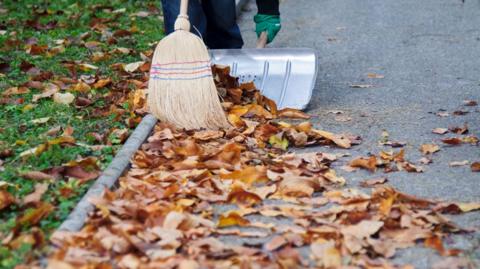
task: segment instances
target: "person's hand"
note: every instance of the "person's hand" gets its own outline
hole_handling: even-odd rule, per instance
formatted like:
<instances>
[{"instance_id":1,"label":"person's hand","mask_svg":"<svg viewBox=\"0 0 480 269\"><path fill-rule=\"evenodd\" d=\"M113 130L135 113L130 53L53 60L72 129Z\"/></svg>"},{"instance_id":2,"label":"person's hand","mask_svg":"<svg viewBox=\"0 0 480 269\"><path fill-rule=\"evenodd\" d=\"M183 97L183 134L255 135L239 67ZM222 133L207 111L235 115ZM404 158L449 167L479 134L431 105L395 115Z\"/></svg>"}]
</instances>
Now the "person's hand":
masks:
<instances>
[{"instance_id":1,"label":"person's hand","mask_svg":"<svg viewBox=\"0 0 480 269\"><path fill-rule=\"evenodd\" d=\"M280 16L278 15L274 15L258 14L254 16L254 20L256 24L256 29L257 37L261 37L260 36L262 32L267 32L267 39L268 39L267 43L268 43L272 42L275 37L280 30L281 28Z\"/></svg>"}]
</instances>

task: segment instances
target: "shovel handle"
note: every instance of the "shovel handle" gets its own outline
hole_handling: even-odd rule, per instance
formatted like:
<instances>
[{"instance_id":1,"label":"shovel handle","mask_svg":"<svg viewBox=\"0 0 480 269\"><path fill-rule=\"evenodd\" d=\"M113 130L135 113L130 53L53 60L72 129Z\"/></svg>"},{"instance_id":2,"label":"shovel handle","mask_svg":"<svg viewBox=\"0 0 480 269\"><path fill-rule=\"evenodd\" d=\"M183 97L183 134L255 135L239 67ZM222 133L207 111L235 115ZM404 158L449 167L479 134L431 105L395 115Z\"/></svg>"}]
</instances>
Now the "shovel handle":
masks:
<instances>
[{"instance_id":1,"label":"shovel handle","mask_svg":"<svg viewBox=\"0 0 480 269\"><path fill-rule=\"evenodd\" d=\"M180 12L179 16L187 16L188 10L188 0L181 0L180 5Z\"/></svg>"},{"instance_id":2,"label":"shovel handle","mask_svg":"<svg viewBox=\"0 0 480 269\"><path fill-rule=\"evenodd\" d=\"M265 48L268 41L268 39L267 32L262 32L257 40L256 48Z\"/></svg>"}]
</instances>

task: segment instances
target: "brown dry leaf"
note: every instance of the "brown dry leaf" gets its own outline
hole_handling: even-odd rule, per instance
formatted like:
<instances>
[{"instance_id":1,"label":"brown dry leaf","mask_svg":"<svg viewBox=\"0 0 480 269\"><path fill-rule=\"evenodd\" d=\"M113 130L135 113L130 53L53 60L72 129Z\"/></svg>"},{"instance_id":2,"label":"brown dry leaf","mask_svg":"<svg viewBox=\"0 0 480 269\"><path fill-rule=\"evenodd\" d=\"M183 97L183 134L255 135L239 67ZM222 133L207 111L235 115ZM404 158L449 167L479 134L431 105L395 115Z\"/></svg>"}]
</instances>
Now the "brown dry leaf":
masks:
<instances>
[{"instance_id":1,"label":"brown dry leaf","mask_svg":"<svg viewBox=\"0 0 480 269\"><path fill-rule=\"evenodd\" d=\"M480 210L480 202L459 203L455 203L444 203L438 204L434 209L440 212L450 214L457 214L464 213L472 211Z\"/></svg>"},{"instance_id":2,"label":"brown dry leaf","mask_svg":"<svg viewBox=\"0 0 480 269\"><path fill-rule=\"evenodd\" d=\"M23 204L36 203L40 201L43 195L48 189L49 184L47 183L39 183L35 184L35 191L29 194L23 198Z\"/></svg>"},{"instance_id":3,"label":"brown dry leaf","mask_svg":"<svg viewBox=\"0 0 480 269\"><path fill-rule=\"evenodd\" d=\"M454 127L450 127L449 130L450 131L453 133L460 134L464 134L468 133L469 129L468 130L468 125L466 124L462 127L457 127L459 126Z\"/></svg>"},{"instance_id":4,"label":"brown dry leaf","mask_svg":"<svg viewBox=\"0 0 480 269\"><path fill-rule=\"evenodd\" d=\"M22 216L18 219L18 223L21 225L34 225L38 223L38 222L49 214L54 210L54 208L50 203L44 202L39 202L39 206L38 204L32 211L30 211Z\"/></svg>"},{"instance_id":5,"label":"brown dry leaf","mask_svg":"<svg viewBox=\"0 0 480 269\"><path fill-rule=\"evenodd\" d=\"M245 191L241 186L235 185L234 185L227 198L227 202L232 203L236 203L240 205L249 206L261 202L262 200L258 195L251 192Z\"/></svg>"},{"instance_id":6,"label":"brown dry leaf","mask_svg":"<svg viewBox=\"0 0 480 269\"><path fill-rule=\"evenodd\" d=\"M2 94L4 96L9 96L14 95L25 94L30 92L28 88L26 87L12 87L3 91Z\"/></svg>"},{"instance_id":7,"label":"brown dry leaf","mask_svg":"<svg viewBox=\"0 0 480 269\"><path fill-rule=\"evenodd\" d=\"M436 128L432 130L433 133L438 134L444 134L448 132L448 129L446 128Z\"/></svg>"},{"instance_id":8,"label":"brown dry leaf","mask_svg":"<svg viewBox=\"0 0 480 269\"><path fill-rule=\"evenodd\" d=\"M235 212L231 212L227 215L221 215L218 222L217 227L220 228L228 227L233 226L246 226L251 223L246 219L239 215L239 214Z\"/></svg>"},{"instance_id":9,"label":"brown dry leaf","mask_svg":"<svg viewBox=\"0 0 480 269\"><path fill-rule=\"evenodd\" d=\"M425 247L428 247L436 250L441 254L443 254L445 250L443 244L442 240L440 237L433 235L435 236L428 237L424 242Z\"/></svg>"},{"instance_id":10,"label":"brown dry leaf","mask_svg":"<svg viewBox=\"0 0 480 269\"><path fill-rule=\"evenodd\" d=\"M111 79L109 78L105 78L107 79L100 79L92 85L96 89L102 88L110 84L111 83Z\"/></svg>"},{"instance_id":11,"label":"brown dry leaf","mask_svg":"<svg viewBox=\"0 0 480 269\"><path fill-rule=\"evenodd\" d=\"M304 177L294 176L290 176L285 178L278 184L278 188L275 194L283 197L311 197L315 191L319 188L318 182L316 182L310 178Z\"/></svg>"},{"instance_id":12,"label":"brown dry leaf","mask_svg":"<svg viewBox=\"0 0 480 269\"><path fill-rule=\"evenodd\" d=\"M193 138L204 141L206 141L223 137L224 136L224 132L223 131L211 130L204 130L202 131L198 131L194 133Z\"/></svg>"},{"instance_id":13,"label":"brown dry leaf","mask_svg":"<svg viewBox=\"0 0 480 269\"><path fill-rule=\"evenodd\" d=\"M72 90L75 91L83 93L89 92L91 89L91 87L86 83L82 81L79 82L74 85L73 84Z\"/></svg>"},{"instance_id":14,"label":"brown dry leaf","mask_svg":"<svg viewBox=\"0 0 480 269\"><path fill-rule=\"evenodd\" d=\"M368 158L369 159L363 158L363 157L352 160L349 165L352 167L357 168L361 168L366 169L372 172L376 172L377 158L373 155Z\"/></svg>"},{"instance_id":15,"label":"brown dry leaf","mask_svg":"<svg viewBox=\"0 0 480 269\"><path fill-rule=\"evenodd\" d=\"M471 164L471 168L472 172L480 172L480 162L474 162Z\"/></svg>"},{"instance_id":16,"label":"brown dry leaf","mask_svg":"<svg viewBox=\"0 0 480 269\"><path fill-rule=\"evenodd\" d=\"M376 178L367 180L360 182L360 186L363 187L374 187L372 186L383 184L387 182L388 181L386 177L382 177L380 178Z\"/></svg>"},{"instance_id":17,"label":"brown dry leaf","mask_svg":"<svg viewBox=\"0 0 480 269\"><path fill-rule=\"evenodd\" d=\"M351 141L347 138L343 136L338 135L328 132L320 130L312 129L312 133L313 132L327 139L332 141L337 145L343 148L350 148L351 146Z\"/></svg>"},{"instance_id":18,"label":"brown dry leaf","mask_svg":"<svg viewBox=\"0 0 480 269\"><path fill-rule=\"evenodd\" d=\"M274 236L269 242L265 243L264 248L268 251L273 251L278 249L287 243L286 239L282 236L278 235L276 236Z\"/></svg>"},{"instance_id":19,"label":"brown dry leaf","mask_svg":"<svg viewBox=\"0 0 480 269\"><path fill-rule=\"evenodd\" d=\"M224 179L228 179L239 180L250 185L254 183L264 183L268 181L268 179L266 173L266 169L260 167L256 167L248 166L241 170L237 170L232 172L228 174L220 174L220 178Z\"/></svg>"},{"instance_id":20,"label":"brown dry leaf","mask_svg":"<svg viewBox=\"0 0 480 269\"><path fill-rule=\"evenodd\" d=\"M433 144L422 144L420 148L420 151L425 155L432 154L439 151L440 149L441 148L437 145Z\"/></svg>"},{"instance_id":21,"label":"brown dry leaf","mask_svg":"<svg viewBox=\"0 0 480 269\"><path fill-rule=\"evenodd\" d=\"M463 143L462 139L458 138L445 138L447 139L442 139L442 142L446 144L453 145L459 145Z\"/></svg>"},{"instance_id":22,"label":"brown dry leaf","mask_svg":"<svg viewBox=\"0 0 480 269\"><path fill-rule=\"evenodd\" d=\"M335 246L335 242L332 240L328 241L322 240L318 240L310 245L311 251L318 267L323 268L340 268L342 264L342 257L340 252Z\"/></svg>"},{"instance_id":23,"label":"brown dry leaf","mask_svg":"<svg viewBox=\"0 0 480 269\"><path fill-rule=\"evenodd\" d=\"M59 92L60 88L56 85L52 83L47 83L45 87L45 88L41 94L34 94L32 97L32 102L36 102L40 99L50 97L54 95L55 93Z\"/></svg>"},{"instance_id":24,"label":"brown dry leaf","mask_svg":"<svg viewBox=\"0 0 480 269\"><path fill-rule=\"evenodd\" d=\"M30 172L26 172L20 173L20 177L21 176L28 179L35 180L50 180L54 179L54 177L46 173L39 171L28 171Z\"/></svg>"},{"instance_id":25,"label":"brown dry leaf","mask_svg":"<svg viewBox=\"0 0 480 269\"><path fill-rule=\"evenodd\" d=\"M287 108L283 108L285 109L278 110L277 114L279 118L286 118L305 119L310 119L310 115L307 114L299 110L295 109Z\"/></svg>"},{"instance_id":26,"label":"brown dry leaf","mask_svg":"<svg viewBox=\"0 0 480 269\"><path fill-rule=\"evenodd\" d=\"M369 237L377 232L383 227L384 224L385 223L381 221L363 220L359 223L354 225L344 226L341 229L341 233L345 235L350 235L360 239Z\"/></svg>"},{"instance_id":27,"label":"brown dry leaf","mask_svg":"<svg viewBox=\"0 0 480 269\"><path fill-rule=\"evenodd\" d=\"M473 100L464 100L464 102L463 102L465 106L476 106L478 105L477 101Z\"/></svg>"},{"instance_id":28,"label":"brown dry leaf","mask_svg":"<svg viewBox=\"0 0 480 269\"><path fill-rule=\"evenodd\" d=\"M8 207L15 202L15 199L13 195L5 190L0 189L0 210L2 210Z\"/></svg>"}]
</instances>

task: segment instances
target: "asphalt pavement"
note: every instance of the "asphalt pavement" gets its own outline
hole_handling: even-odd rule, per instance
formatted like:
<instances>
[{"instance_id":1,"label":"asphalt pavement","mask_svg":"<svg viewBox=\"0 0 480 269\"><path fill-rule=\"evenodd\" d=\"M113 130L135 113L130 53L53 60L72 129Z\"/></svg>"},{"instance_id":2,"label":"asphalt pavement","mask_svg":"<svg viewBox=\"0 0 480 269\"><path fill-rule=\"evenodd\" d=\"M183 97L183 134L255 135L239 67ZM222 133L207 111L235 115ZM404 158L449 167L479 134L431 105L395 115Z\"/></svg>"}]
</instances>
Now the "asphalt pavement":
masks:
<instances>
[{"instance_id":1,"label":"asphalt pavement","mask_svg":"<svg viewBox=\"0 0 480 269\"><path fill-rule=\"evenodd\" d=\"M390 184L404 192L428 198L467 202L480 200L480 173L473 173L468 165L456 167L448 166L453 161L480 161L480 147L468 144L459 146L446 146L440 140L447 137L459 136L454 134L439 135L432 133L432 129L468 125L470 135L480 136L480 106L464 106L464 100L475 100L480 103L480 0L361 0L282 0L281 5L282 30L270 47L307 47L316 49L318 56L318 76L312 100L307 111L312 115L316 127L334 132L360 135L363 139L362 144L347 152L353 155L336 165L339 173L346 178L348 186L357 187L360 180L383 175L377 172L373 175L363 171L347 172L339 168L350 159L391 149L379 144L385 130L391 141L405 142L406 158L416 164L422 156L419 150L420 144L433 143L441 145L441 150L432 156L433 163L424 166L424 173L399 172L386 174ZM394 262L401 264L409 263L418 268L429 268L441 258L432 249L414 248L397 252ZM457 247L466 250L469 258L478 261L480 257L480 233L449 237L447 247ZM247 47L254 47L256 38L252 18L256 11L255 0L245 6L239 22ZM480 214L478 211L451 218L463 227L480 229ZM337 152L342 150L322 147L320 151ZM368 88L355 88L351 85L360 85ZM320 149L308 148L302 150L313 151Z\"/></svg>"}]
</instances>

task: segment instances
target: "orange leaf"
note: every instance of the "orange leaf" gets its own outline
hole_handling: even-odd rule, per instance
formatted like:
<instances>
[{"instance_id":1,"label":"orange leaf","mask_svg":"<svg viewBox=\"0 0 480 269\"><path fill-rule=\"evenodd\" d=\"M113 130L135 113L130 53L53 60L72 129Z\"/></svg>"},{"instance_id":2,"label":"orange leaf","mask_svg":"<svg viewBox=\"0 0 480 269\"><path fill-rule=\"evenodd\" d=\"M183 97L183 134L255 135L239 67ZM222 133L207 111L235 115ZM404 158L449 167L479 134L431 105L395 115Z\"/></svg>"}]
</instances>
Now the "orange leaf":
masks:
<instances>
[{"instance_id":1,"label":"orange leaf","mask_svg":"<svg viewBox=\"0 0 480 269\"><path fill-rule=\"evenodd\" d=\"M286 108L279 110L277 113L278 117L288 118L305 119L310 119L310 115L307 114L299 110L290 108Z\"/></svg>"},{"instance_id":2,"label":"orange leaf","mask_svg":"<svg viewBox=\"0 0 480 269\"><path fill-rule=\"evenodd\" d=\"M8 207L9 206L14 203L15 199L12 194L4 190L0 190L0 210L1 210Z\"/></svg>"},{"instance_id":3,"label":"orange leaf","mask_svg":"<svg viewBox=\"0 0 480 269\"><path fill-rule=\"evenodd\" d=\"M366 169L372 172L375 172L376 170L376 166L377 160L375 156L373 155L368 158L369 159L364 158L360 158L353 160L350 162L350 166L358 168L361 168Z\"/></svg>"},{"instance_id":4,"label":"orange leaf","mask_svg":"<svg viewBox=\"0 0 480 269\"><path fill-rule=\"evenodd\" d=\"M37 224L40 220L47 216L50 212L52 212L54 208L50 203L44 202L43 202L34 209L33 210L28 212L17 220L20 225L33 225Z\"/></svg>"},{"instance_id":5,"label":"orange leaf","mask_svg":"<svg viewBox=\"0 0 480 269\"><path fill-rule=\"evenodd\" d=\"M474 162L471 164L471 168L472 172L480 172L480 162Z\"/></svg>"},{"instance_id":6,"label":"orange leaf","mask_svg":"<svg viewBox=\"0 0 480 269\"><path fill-rule=\"evenodd\" d=\"M244 189L239 186L233 186L232 189L227 198L227 202L231 203L235 203L246 206L250 206L254 204L258 203L262 201L260 197L257 195L253 193L245 191Z\"/></svg>"},{"instance_id":7,"label":"orange leaf","mask_svg":"<svg viewBox=\"0 0 480 269\"><path fill-rule=\"evenodd\" d=\"M250 222L246 219L245 219L237 213L235 212L230 212L227 216L223 215L222 214L219 218L219 221L217 225L218 228L222 228L232 226L237 226L235 225L242 226L247 226Z\"/></svg>"},{"instance_id":8,"label":"orange leaf","mask_svg":"<svg viewBox=\"0 0 480 269\"><path fill-rule=\"evenodd\" d=\"M265 167L257 167L249 166L241 170L237 170L232 172L233 173L225 174L220 174L220 178L224 179L228 179L239 180L249 185L253 184L254 183L261 183L268 182L268 179L266 173L266 169L263 168Z\"/></svg>"}]
</instances>

